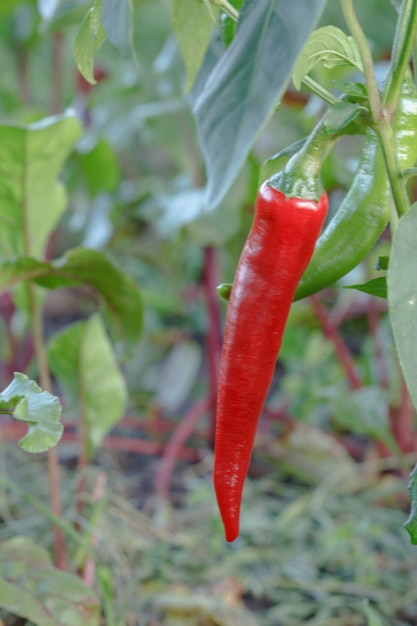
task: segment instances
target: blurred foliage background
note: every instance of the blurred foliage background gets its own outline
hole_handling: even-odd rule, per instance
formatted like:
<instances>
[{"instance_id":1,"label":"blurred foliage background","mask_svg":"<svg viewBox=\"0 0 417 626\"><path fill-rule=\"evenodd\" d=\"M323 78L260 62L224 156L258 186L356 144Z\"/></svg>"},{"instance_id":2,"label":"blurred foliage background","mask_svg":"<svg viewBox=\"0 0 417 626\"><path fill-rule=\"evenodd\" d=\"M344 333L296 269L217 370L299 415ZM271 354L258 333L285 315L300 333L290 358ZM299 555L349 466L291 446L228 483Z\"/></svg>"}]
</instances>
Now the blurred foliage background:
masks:
<instances>
[{"instance_id":1,"label":"blurred foliage background","mask_svg":"<svg viewBox=\"0 0 417 626\"><path fill-rule=\"evenodd\" d=\"M241 536L232 546L225 543L211 485L214 373L225 306L212 287L221 282L230 282L251 222L261 162L309 132L323 110L316 98L289 89L280 108L258 140L240 176L217 211L204 213L204 163L200 153L190 107L199 85L185 95L183 64L171 23L170 2L159 0L134 1L133 53L122 54L106 40L96 55L97 84L91 87L77 72L73 49L77 31L91 3L78 0L61 0L51 20L42 19L36 1L3 0L0 7L0 122L26 124L74 107L85 131L62 173L68 192L68 208L47 248L51 259L78 245L103 251L139 285L145 305L144 333L139 348L121 365L129 393L127 417L83 472L83 524L95 532L96 583L102 602L103 625L233 626L402 626L417 623L416 556L402 527L407 515L406 477L415 453L415 445L394 424L407 402L388 326L384 302L344 289L330 289L314 304L304 301L294 305L261 427L243 503ZM0 538L23 535L50 549L50 520L19 496L4 489L0 494ZM87 289L68 289L49 293L45 305L45 329L49 340L72 321L85 319L97 306ZM395 25L395 9L389 1L369 0L357 5L358 13L382 72L389 53ZM4 440L0 448L0 463L5 475L40 500L47 499L44 458L25 455ZM324 176L334 212L351 182L363 140L352 136L339 144L326 161ZM2 300L1 381L8 385L11 368L25 362L28 329L17 310L12 314L13 343L7 331L8 303ZM67 436L57 449L64 469L62 488L66 520L77 523L76 497L80 476L76 469L77 444ZM345 27L337 2L330 1L320 23ZM190 428L173 453L168 444L183 422ZM358 268L348 282L373 276L373 261ZM76 571L84 556L70 538L71 567ZM355 388L346 371L346 358L361 383ZM21 624L17 617L0 613L4 625ZM157 447L137 446L125 444L128 437ZM36 364L28 357L25 369L36 377ZM99 499L92 498L97 481L104 481ZM78 419L69 405L65 413L68 423ZM413 432L414 414L408 405L409 431ZM328 81L325 70L316 70L318 81ZM373 259L385 250L383 240Z\"/></svg>"}]
</instances>

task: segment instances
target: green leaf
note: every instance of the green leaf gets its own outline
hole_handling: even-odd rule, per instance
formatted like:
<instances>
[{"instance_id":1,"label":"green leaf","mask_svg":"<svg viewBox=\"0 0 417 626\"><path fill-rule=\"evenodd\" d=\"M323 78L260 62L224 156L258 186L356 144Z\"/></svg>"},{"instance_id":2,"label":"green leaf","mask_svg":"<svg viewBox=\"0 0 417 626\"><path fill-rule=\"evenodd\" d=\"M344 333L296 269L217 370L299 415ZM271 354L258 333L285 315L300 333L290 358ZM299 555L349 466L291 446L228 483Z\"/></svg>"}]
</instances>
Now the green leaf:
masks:
<instances>
[{"instance_id":1,"label":"green leaf","mask_svg":"<svg viewBox=\"0 0 417 626\"><path fill-rule=\"evenodd\" d=\"M56 445L62 436L63 428L61 421L61 406L58 398L40 388L37 384L22 373L15 373L12 382L0 394L0 413L11 413L16 419L29 423L27 435L20 439L19 444L25 451L33 453L43 452Z\"/></svg>"},{"instance_id":2,"label":"green leaf","mask_svg":"<svg viewBox=\"0 0 417 626\"><path fill-rule=\"evenodd\" d=\"M133 11L133 0L102 0L101 15L102 23L109 39L113 45L123 53L133 52L133 26L134 22Z\"/></svg>"},{"instance_id":3,"label":"green leaf","mask_svg":"<svg viewBox=\"0 0 417 626\"><path fill-rule=\"evenodd\" d=\"M389 266L389 256L379 256L375 268L378 271L387 271Z\"/></svg>"},{"instance_id":4,"label":"green leaf","mask_svg":"<svg viewBox=\"0 0 417 626\"><path fill-rule=\"evenodd\" d=\"M140 293L136 285L132 279L110 262L102 252L94 250L79 248L74 248L62 257L51 262L41 262L31 258L23 257L13 260L7 260L0 264L0 291L8 290L19 281L34 280L38 284L49 289L82 284L89 286L97 292L101 299L106 317L119 338L129 346L137 342L140 337L142 329L142 301Z\"/></svg>"},{"instance_id":5,"label":"green leaf","mask_svg":"<svg viewBox=\"0 0 417 626\"><path fill-rule=\"evenodd\" d=\"M95 592L84 584L80 577L61 571L54 567L46 550L25 537L16 537L0 544L0 606L11 613L27 619L38 626L98 626L100 615L99 601Z\"/></svg>"},{"instance_id":6,"label":"green leaf","mask_svg":"<svg viewBox=\"0 0 417 626\"><path fill-rule=\"evenodd\" d=\"M94 147L87 152L77 151L76 156L78 161L86 178L90 196L94 198L101 191L113 192L116 188L120 180L120 172L117 158L111 146L104 139L100 139Z\"/></svg>"},{"instance_id":7,"label":"green leaf","mask_svg":"<svg viewBox=\"0 0 417 626\"><path fill-rule=\"evenodd\" d=\"M288 83L294 62L311 30L315 25L327 0L300 0L296 3L285 0L246 0L241 12L235 38L212 70L194 106L194 110L201 147L206 161L208 178L208 208L213 208L219 204L235 179L245 160L255 139L273 113L277 103Z\"/></svg>"},{"instance_id":8,"label":"green leaf","mask_svg":"<svg viewBox=\"0 0 417 626\"><path fill-rule=\"evenodd\" d=\"M417 464L413 470L410 474L410 478L408 486L408 491L410 499L411 504L411 508L409 517L404 526L409 534L413 545L417 545Z\"/></svg>"},{"instance_id":9,"label":"green leaf","mask_svg":"<svg viewBox=\"0 0 417 626\"><path fill-rule=\"evenodd\" d=\"M1 166L0 189L0 257L27 254L37 257L43 255L45 244L65 208L66 196L62 183L56 180L64 162L74 144L81 137L81 127L78 119L69 113L48 118L27 126L0 125L0 160Z\"/></svg>"},{"instance_id":10,"label":"green leaf","mask_svg":"<svg viewBox=\"0 0 417 626\"><path fill-rule=\"evenodd\" d=\"M358 104L354 104L349 102L341 102L330 106L325 115L324 120L324 129L327 134L335 134L344 130L363 113L367 113L366 109Z\"/></svg>"},{"instance_id":11,"label":"green leaf","mask_svg":"<svg viewBox=\"0 0 417 626\"><path fill-rule=\"evenodd\" d=\"M107 38L102 22L101 15L101 0L95 0L93 5L86 15L75 38L74 47L74 53L77 65L80 72L89 83L95 85L97 82L94 77L94 56L96 52Z\"/></svg>"},{"instance_id":12,"label":"green leaf","mask_svg":"<svg viewBox=\"0 0 417 626\"><path fill-rule=\"evenodd\" d=\"M417 409L417 284L416 280L417 270L416 238L417 226L417 206L412 206L409 212L400 219L393 238L387 277L388 293L389 316L400 364L413 404Z\"/></svg>"},{"instance_id":13,"label":"green leaf","mask_svg":"<svg viewBox=\"0 0 417 626\"><path fill-rule=\"evenodd\" d=\"M106 334L99 315L94 315L88 320L71 325L53 338L49 346L48 355L51 370L58 379L66 393L73 402L77 399L80 415L85 417L90 454L96 451L103 439L124 414L127 398L125 383L118 366L109 340Z\"/></svg>"},{"instance_id":14,"label":"green leaf","mask_svg":"<svg viewBox=\"0 0 417 626\"><path fill-rule=\"evenodd\" d=\"M186 82L185 91L188 91L192 86L202 63L209 44L211 35L215 24L213 17L207 9L203 2L196 0L172 0L172 20L174 29L179 42L180 51L184 61L186 72ZM213 6L214 18L218 16L218 11Z\"/></svg>"},{"instance_id":15,"label":"green leaf","mask_svg":"<svg viewBox=\"0 0 417 626\"><path fill-rule=\"evenodd\" d=\"M311 34L298 59L293 70L293 81L296 89L300 89L302 80L318 63L322 63L325 67L330 69L339 66L351 66L362 72L363 68L358 48L355 41L352 37L347 35L340 29L334 26L329 25L316 30Z\"/></svg>"},{"instance_id":16,"label":"green leaf","mask_svg":"<svg viewBox=\"0 0 417 626\"><path fill-rule=\"evenodd\" d=\"M367 619L367 626L384 626L379 613L369 604L369 601L364 601L364 612Z\"/></svg>"},{"instance_id":17,"label":"green leaf","mask_svg":"<svg viewBox=\"0 0 417 626\"><path fill-rule=\"evenodd\" d=\"M373 279L363 284L358 284L346 286L343 288L350 289L355 289L362 292L375 296L387 299L387 282L386 277L378 277L380 278Z\"/></svg>"},{"instance_id":18,"label":"green leaf","mask_svg":"<svg viewBox=\"0 0 417 626\"><path fill-rule=\"evenodd\" d=\"M354 103L367 104L368 102L368 94L366 85L363 83L348 81L333 80L332 83L334 87L344 94L347 101Z\"/></svg>"}]
</instances>

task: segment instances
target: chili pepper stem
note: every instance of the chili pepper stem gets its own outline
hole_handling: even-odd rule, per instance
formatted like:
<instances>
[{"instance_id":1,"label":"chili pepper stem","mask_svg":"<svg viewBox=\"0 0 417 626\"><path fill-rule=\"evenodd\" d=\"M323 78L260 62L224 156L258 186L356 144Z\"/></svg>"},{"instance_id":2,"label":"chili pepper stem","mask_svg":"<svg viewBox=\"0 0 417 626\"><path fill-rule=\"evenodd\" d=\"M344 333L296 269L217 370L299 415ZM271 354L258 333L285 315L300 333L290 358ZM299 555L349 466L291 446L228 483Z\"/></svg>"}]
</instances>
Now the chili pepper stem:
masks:
<instances>
[{"instance_id":1,"label":"chili pepper stem","mask_svg":"<svg viewBox=\"0 0 417 626\"><path fill-rule=\"evenodd\" d=\"M316 126L306 142L302 147L288 162L285 168L275 175L271 177L269 184L283 193L288 197L297 197L317 201L322 195L324 190L321 183L320 174L321 167L324 159L337 139L337 134L330 135L324 132L324 127L326 118L326 114Z\"/></svg>"}]
</instances>

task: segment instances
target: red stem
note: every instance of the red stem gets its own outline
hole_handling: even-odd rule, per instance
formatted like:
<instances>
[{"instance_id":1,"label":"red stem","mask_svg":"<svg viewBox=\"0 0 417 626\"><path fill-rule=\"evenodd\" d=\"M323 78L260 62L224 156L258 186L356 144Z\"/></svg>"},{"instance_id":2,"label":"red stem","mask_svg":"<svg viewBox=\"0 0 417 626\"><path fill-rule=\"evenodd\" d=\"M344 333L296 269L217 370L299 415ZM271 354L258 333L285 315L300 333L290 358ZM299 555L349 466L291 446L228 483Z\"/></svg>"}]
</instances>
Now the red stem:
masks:
<instances>
[{"instance_id":1,"label":"red stem","mask_svg":"<svg viewBox=\"0 0 417 626\"><path fill-rule=\"evenodd\" d=\"M63 47L64 41L63 32L58 31L53 34L52 50L51 85L50 102L49 109L51 114L55 115L61 112L62 108L63 81L62 79L64 75L63 66Z\"/></svg>"},{"instance_id":2,"label":"red stem","mask_svg":"<svg viewBox=\"0 0 417 626\"><path fill-rule=\"evenodd\" d=\"M217 395L222 337L220 312L219 312L217 288L218 282L217 257L216 250L212 247L206 247L204 251L203 287L206 303L208 320L206 337L209 380L209 412L210 418L209 439L209 443L213 448L214 439L216 416Z\"/></svg>"},{"instance_id":3,"label":"red stem","mask_svg":"<svg viewBox=\"0 0 417 626\"><path fill-rule=\"evenodd\" d=\"M311 306L320 324L324 334L333 344L335 351L340 362L345 371L350 386L353 390L362 388L363 384L357 372L355 364L351 355L340 335L337 328L331 321L327 311L317 296L315 295L309 297Z\"/></svg>"},{"instance_id":4,"label":"red stem","mask_svg":"<svg viewBox=\"0 0 417 626\"><path fill-rule=\"evenodd\" d=\"M210 401L209 398L204 398L192 406L192 407L182 419L165 448L163 455L159 464L155 479L155 493L162 499L168 499L170 482L171 477L174 466L183 445L191 435L197 423L208 409Z\"/></svg>"}]
</instances>

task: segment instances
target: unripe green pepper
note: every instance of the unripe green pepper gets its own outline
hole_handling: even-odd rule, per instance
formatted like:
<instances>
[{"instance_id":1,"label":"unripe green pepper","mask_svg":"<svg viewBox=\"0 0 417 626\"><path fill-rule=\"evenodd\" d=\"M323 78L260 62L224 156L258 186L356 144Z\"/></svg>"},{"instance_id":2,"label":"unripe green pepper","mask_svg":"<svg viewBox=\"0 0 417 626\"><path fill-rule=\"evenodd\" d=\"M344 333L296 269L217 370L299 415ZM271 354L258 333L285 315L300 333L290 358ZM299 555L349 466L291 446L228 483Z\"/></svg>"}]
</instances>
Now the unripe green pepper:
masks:
<instances>
[{"instance_id":1,"label":"unripe green pepper","mask_svg":"<svg viewBox=\"0 0 417 626\"><path fill-rule=\"evenodd\" d=\"M317 242L316 249L311 261L301 280L296 293L295 301L310 295L340 279L360 263L372 249L386 227L390 218L390 206L393 201L390 184L381 147L374 131L368 129L362 154L353 183L339 209ZM393 123L398 162L402 171L413 166L417 158L417 91L410 74L407 74L403 85L398 107Z\"/></svg>"}]
</instances>

